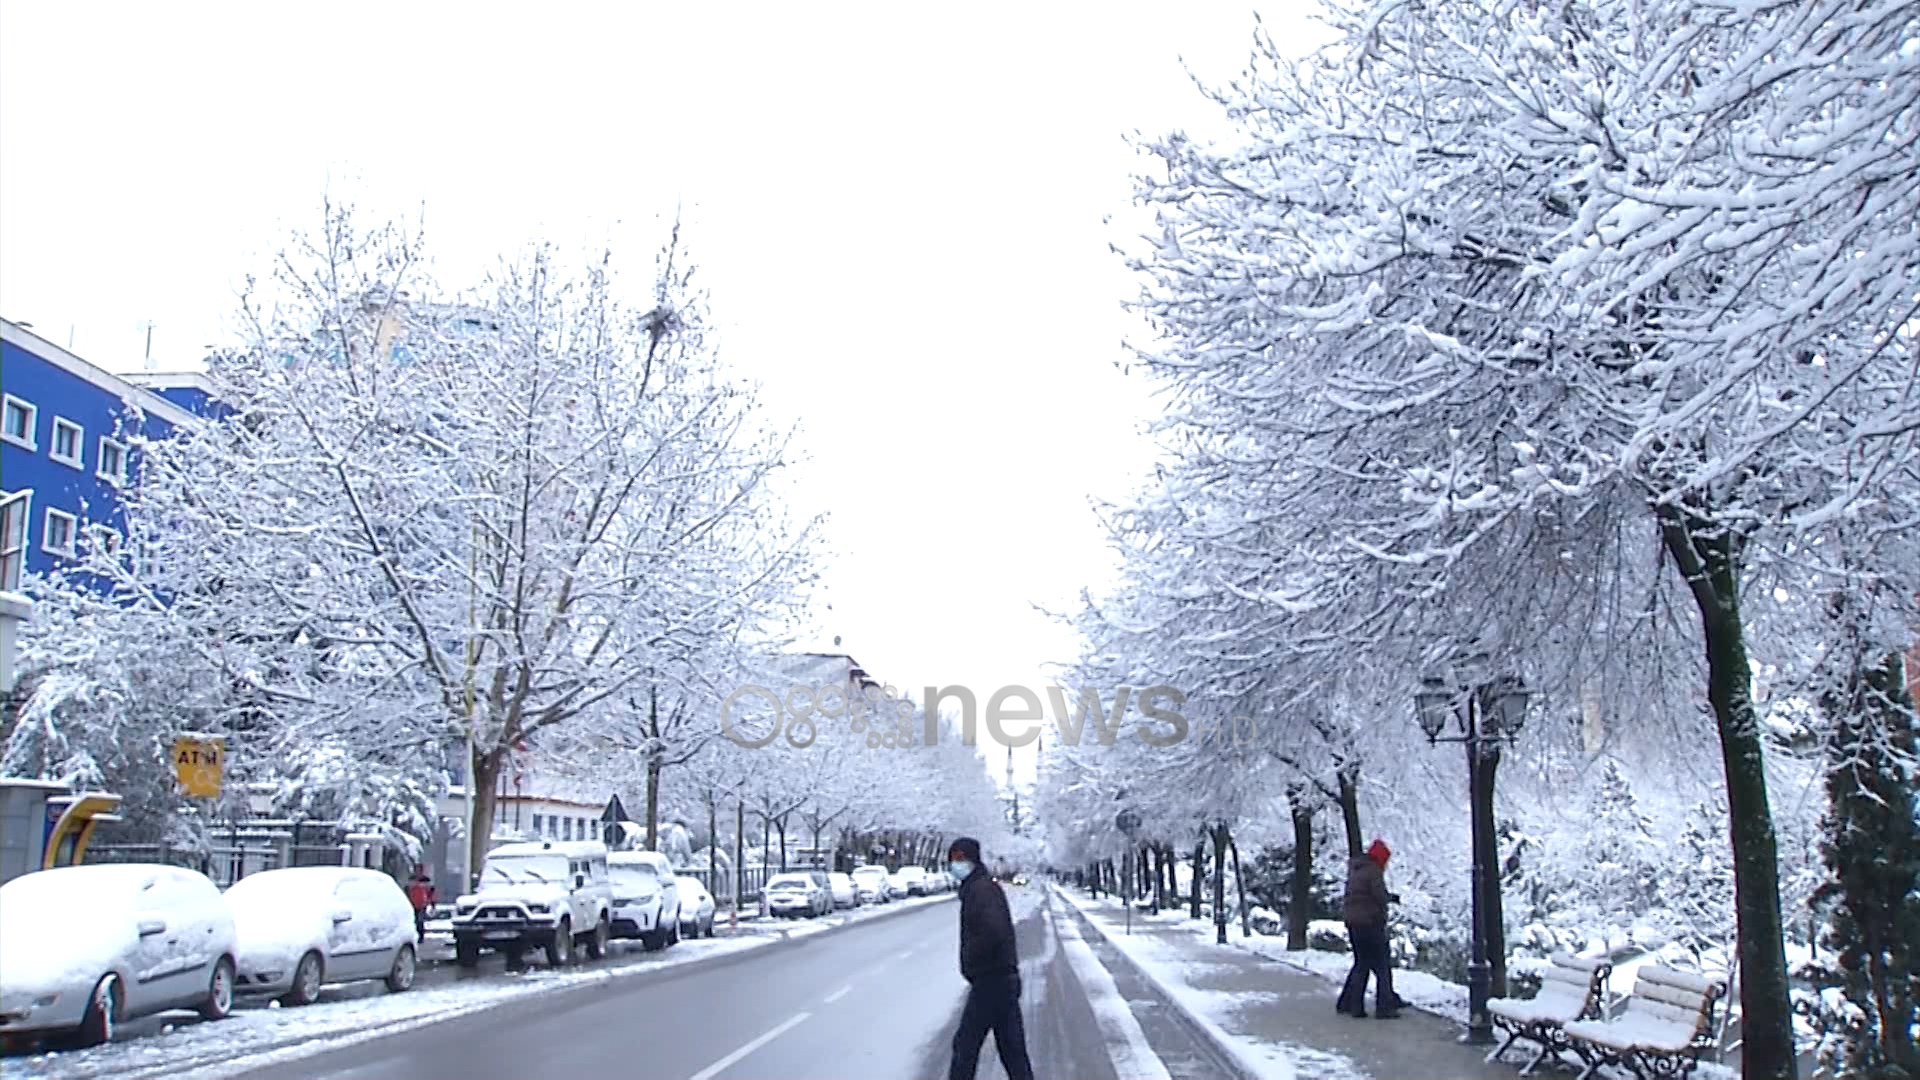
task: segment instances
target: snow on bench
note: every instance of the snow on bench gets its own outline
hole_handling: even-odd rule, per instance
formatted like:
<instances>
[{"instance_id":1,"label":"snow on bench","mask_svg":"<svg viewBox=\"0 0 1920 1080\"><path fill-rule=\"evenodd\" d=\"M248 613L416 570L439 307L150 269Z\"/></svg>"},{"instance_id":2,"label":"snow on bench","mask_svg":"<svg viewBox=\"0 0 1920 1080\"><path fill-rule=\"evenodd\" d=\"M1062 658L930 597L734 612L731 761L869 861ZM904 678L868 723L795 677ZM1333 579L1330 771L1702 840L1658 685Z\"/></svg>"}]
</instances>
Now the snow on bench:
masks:
<instances>
[{"instance_id":1,"label":"snow on bench","mask_svg":"<svg viewBox=\"0 0 1920 1080\"><path fill-rule=\"evenodd\" d=\"M1605 1065L1622 1065L1638 1077L1687 1077L1696 1069L1701 1053L1711 1046L1714 1009L1725 988L1715 980L1654 965L1640 969L1624 1014L1614 1021L1582 1020L1566 1024L1562 1029L1586 1067L1578 1076L1584 1080Z\"/></svg>"},{"instance_id":2,"label":"snow on bench","mask_svg":"<svg viewBox=\"0 0 1920 1080\"><path fill-rule=\"evenodd\" d=\"M1541 1046L1539 1054L1519 1071L1523 1075L1531 1074L1545 1059L1572 1048L1562 1028L1568 1023L1601 1016L1611 964L1607 959L1590 959L1563 952L1553 955L1550 966L1543 971L1540 989L1531 999L1493 998L1486 1005L1494 1025L1509 1034L1506 1042L1487 1056L1489 1063L1499 1058L1517 1041L1524 1040Z\"/></svg>"}]
</instances>

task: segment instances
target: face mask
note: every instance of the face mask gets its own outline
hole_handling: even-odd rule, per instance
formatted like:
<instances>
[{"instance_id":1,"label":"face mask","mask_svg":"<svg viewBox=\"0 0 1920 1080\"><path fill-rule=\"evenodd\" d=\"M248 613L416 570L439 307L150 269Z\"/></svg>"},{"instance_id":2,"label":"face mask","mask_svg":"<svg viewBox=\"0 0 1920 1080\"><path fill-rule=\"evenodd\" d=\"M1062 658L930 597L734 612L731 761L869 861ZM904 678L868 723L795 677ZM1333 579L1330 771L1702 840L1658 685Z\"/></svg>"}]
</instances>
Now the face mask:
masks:
<instances>
[{"instance_id":1,"label":"face mask","mask_svg":"<svg viewBox=\"0 0 1920 1080\"><path fill-rule=\"evenodd\" d=\"M950 861L949 869L950 875L957 879L963 880L972 874L973 866L971 862L963 860Z\"/></svg>"}]
</instances>

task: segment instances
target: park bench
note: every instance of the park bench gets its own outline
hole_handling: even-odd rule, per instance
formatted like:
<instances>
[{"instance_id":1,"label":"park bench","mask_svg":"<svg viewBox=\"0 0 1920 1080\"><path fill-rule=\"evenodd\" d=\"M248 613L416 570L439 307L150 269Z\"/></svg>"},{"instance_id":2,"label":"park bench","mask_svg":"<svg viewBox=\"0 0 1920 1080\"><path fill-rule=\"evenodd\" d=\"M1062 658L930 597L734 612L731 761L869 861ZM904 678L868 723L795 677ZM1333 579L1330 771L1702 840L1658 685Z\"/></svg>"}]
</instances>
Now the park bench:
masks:
<instances>
[{"instance_id":1,"label":"park bench","mask_svg":"<svg viewBox=\"0 0 1920 1080\"><path fill-rule=\"evenodd\" d=\"M1562 1028L1571 1022L1603 1016L1606 984L1612 966L1606 958L1583 958L1564 952L1553 955L1550 966L1542 972L1542 981L1537 995L1529 999L1497 998L1486 1003L1493 1024L1508 1035L1506 1041L1486 1058L1490 1062L1499 1058L1517 1041L1524 1040L1542 1047L1539 1054L1519 1071L1527 1076L1546 1059L1572 1048Z\"/></svg>"},{"instance_id":2,"label":"park bench","mask_svg":"<svg viewBox=\"0 0 1920 1080\"><path fill-rule=\"evenodd\" d=\"M1712 1047L1715 1006L1725 990L1719 981L1654 965L1640 969L1624 1013L1613 1021L1581 1020L1566 1024L1562 1029L1573 1050L1587 1066L1578 1076L1584 1080L1605 1065L1621 1065L1640 1078L1677 1078L1692 1075L1703 1052Z\"/></svg>"}]
</instances>

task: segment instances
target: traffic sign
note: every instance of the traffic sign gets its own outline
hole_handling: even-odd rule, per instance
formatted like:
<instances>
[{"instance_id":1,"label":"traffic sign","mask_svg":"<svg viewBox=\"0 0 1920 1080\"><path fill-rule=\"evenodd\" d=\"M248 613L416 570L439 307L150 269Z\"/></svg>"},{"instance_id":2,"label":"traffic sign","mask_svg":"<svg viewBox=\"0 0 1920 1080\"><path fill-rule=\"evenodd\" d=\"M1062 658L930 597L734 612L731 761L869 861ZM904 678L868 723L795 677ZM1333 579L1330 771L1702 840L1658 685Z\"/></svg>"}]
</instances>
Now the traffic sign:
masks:
<instances>
[{"instance_id":1,"label":"traffic sign","mask_svg":"<svg viewBox=\"0 0 1920 1080\"><path fill-rule=\"evenodd\" d=\"M224 752L224 739L218 737L184 736L176 737L173 749L174 766L178 780L188 796L214 798L221 794L223 780Z\"/></svg>"}]
</instances>

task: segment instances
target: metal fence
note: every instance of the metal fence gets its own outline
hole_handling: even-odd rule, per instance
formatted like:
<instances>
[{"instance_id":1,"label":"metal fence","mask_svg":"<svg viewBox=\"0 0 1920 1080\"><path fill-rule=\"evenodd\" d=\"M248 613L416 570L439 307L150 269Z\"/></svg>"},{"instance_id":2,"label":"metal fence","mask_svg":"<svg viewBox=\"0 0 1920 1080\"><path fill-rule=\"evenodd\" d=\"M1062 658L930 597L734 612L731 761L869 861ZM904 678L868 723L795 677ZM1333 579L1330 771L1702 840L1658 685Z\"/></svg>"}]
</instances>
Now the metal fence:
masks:
<instances>
[{"instance_id":1,"label":"metal fence","mask_svg":"<svg viewBox=\"0 0 1920 1080\"><path fill-rule=\"evenodd\" d=\"M719 882L714 881L715 873L703 866L678 868L677 873L700 880L714 897L717 907L726 908L732 903L736 879L733 870L723 868L718 872ZM760 866L748 866L743 869L740 875L743 901L748 904L758 903L769 871Z\"/></svg>"}]
</instances>

